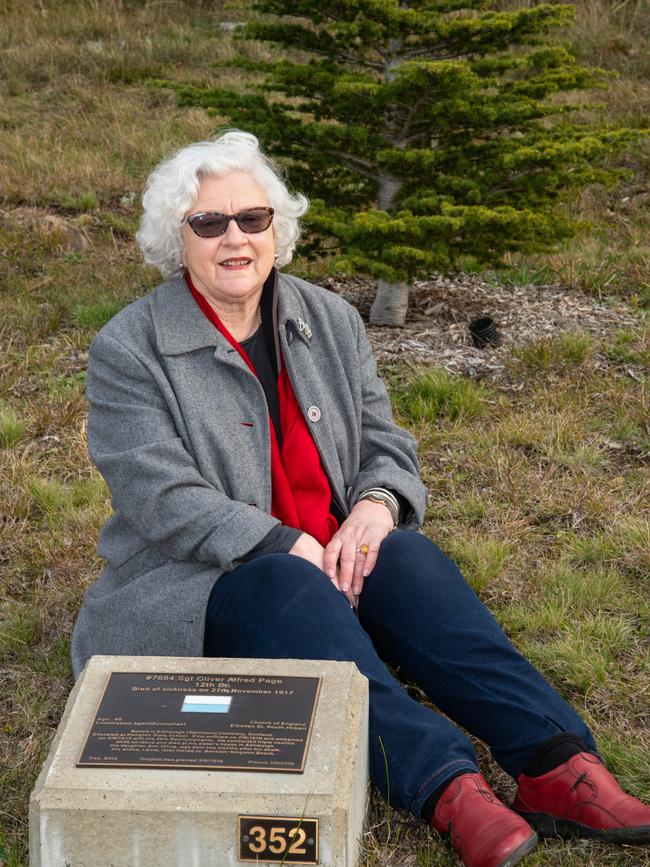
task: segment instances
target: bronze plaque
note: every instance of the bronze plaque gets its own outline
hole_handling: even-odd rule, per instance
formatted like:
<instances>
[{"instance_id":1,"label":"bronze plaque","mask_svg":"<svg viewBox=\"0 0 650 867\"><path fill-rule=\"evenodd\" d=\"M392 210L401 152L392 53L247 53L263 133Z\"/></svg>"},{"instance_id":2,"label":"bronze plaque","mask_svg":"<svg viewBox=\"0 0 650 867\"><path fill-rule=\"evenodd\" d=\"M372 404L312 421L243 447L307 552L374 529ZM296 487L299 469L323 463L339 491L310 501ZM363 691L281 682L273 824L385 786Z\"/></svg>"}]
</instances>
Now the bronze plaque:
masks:
<instances>
[{"instance_id":1,"label":"bronze plaque","mask_svg":"<svg viewBox=\"0 0 650 867\"><path fill-rule=\"evenodd\" d=\"M320 678L265 675L151 673L113 672L109 676L94 719L76 767L135 767L264 771L302 773L304 768L320 686Z\"/></svg>"},{"instance_id":2,"label":"bronze plaque","mask_svg":"<svg viewBox=\"0 0 650 867\"><path fill-rule=\"evenodd\" d=\"M238 816L238 860L243 861L313 865L318 864L318 846L319 820L314 818L299 818L256 816Z\"/></svg>"}]
</instances>

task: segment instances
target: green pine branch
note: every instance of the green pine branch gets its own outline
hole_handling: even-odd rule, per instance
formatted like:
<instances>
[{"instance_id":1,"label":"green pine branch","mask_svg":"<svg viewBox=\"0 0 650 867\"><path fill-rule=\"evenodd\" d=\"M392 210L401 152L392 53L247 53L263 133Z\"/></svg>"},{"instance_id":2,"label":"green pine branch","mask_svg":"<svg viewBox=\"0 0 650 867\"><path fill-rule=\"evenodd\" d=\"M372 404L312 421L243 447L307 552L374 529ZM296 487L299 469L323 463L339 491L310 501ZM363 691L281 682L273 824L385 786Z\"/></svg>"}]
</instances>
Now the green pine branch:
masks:
<instances>
[{"instance_id":1,"label":"green pine branch","mask_svg":"<svg viewBox=\"0 0 650 867\"><path fill-rule=\"evenodd\" d=\"M355 269L390 282L409 280L470 257L479 265L497 265L507 252L538 252L556 247L580 228L576 222L560 215L559 205L574 191L592 183L615 184L621 175L611 159L647 133L641 130L611 129L584 121L594 91L606 86L607 73L583 66L552 34L574 20L574 7L547 3L519 10L495 11L492 0L334 0L325 4L312 0L261 0L254 4L255 16L237 35L241 56L227 64L251 73L249 84L236 90L165 83L176 91L181 105L204 107L223 123L255 132L266 150L285 165L293 185L313 199L305 224L307 235L303 249L311 253L326 248L338 270ZM252 38L277 47L281 59L261 62L247 57L245 48Z\"/></svg>"}]
</instances>

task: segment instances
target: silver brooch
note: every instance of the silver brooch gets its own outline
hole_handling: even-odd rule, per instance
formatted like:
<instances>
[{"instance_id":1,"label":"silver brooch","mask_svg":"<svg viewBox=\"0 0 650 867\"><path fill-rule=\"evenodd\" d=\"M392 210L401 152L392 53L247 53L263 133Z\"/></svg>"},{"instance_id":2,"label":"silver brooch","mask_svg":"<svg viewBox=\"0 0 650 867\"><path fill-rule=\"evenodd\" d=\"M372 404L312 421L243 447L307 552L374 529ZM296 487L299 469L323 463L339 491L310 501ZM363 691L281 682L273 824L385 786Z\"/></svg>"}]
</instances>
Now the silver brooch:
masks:
<instances>
[{"instance_id":1,"label":"silver brooch","mask_svg":"<svg viewBox=\"0 0 650 867\"><path fill-rule=\"evenodd\" d=\"M310 326L299 316L297 324L298 331L302 338L307 341L311 341L312 337L312 332Z\"/></svg>"}]
</instances>

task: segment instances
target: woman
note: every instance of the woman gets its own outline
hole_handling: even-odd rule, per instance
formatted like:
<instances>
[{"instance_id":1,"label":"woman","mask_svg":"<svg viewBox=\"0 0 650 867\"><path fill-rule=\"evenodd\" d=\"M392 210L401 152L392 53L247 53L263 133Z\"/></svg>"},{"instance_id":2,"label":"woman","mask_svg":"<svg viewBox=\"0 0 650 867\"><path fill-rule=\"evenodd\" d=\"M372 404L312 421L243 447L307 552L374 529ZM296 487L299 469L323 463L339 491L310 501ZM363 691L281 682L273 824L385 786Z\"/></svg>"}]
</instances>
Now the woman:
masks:
<instances>
[{"instance_id":1,"label":"woman","mask_svg":"<svg viewBox=\"0 0 650 867\"><path fill-rule=\"evenodd\" d=\"M289 194L273 164L261 154L254 136L233 130L212 141L188 146L161 164L149 179L138 239L145 256L168 280L121 312L99 332L91 347L88 382L90 454L109 484L114 512L102 531L99 549L108 566L87 592L74 630L72 654L76 676L93 653L338 659L354 661L370 683L370 776L385 795L388 775L393 805L410 810L449 837L466 867L505 867L521 860L537 842L533 826L545 834L580 835L621 842L650 842L650 809L623 792L600 761L589 728L513 647L449 559L417 530L422 525L425 502L413 437L396 426L358 313L340 297L276 269L290 261L306 199ZM445 714L488 743L497 762L519 782L513 810L499 802L480 773L472 744L450 721L410 698L380 659L396 661Z\"/></svg>"}]
</instances>

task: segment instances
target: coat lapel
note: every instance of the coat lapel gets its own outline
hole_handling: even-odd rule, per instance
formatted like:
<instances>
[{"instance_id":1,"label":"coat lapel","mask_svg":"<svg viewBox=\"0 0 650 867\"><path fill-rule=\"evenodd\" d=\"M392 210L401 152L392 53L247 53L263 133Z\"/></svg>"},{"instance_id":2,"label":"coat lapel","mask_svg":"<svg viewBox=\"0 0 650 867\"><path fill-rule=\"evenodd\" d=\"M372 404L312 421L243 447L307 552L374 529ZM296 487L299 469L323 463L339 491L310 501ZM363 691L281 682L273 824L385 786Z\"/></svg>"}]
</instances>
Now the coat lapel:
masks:
<instances>
[{"instance_id":1,"label":"coat lapel","mask_svg":"<svg viewBox=\"0 0 650 867\"><path fill-rule=\"evenodd\" d=\"M207 347L215 347L214 356L216 360L248 371L246 365L223 336L206 317L196 303L184 279L178 278L166 282L158 287L152 297L152 316L159 349L163 355L172 356L182 355Z\"/></svg>"},{"instance_id":2,"label":"coat lapel","mask_svg":"<svg viewBox=\"0 0 650 867\"><path fill-rule=\"evenodd\" d=\"M214 327L206 318L193 299L184 279L178 278L162 283L152 295L152 316L159 349L163 355L175 355L187 353L208 346L218 346L223 339Z\"/></svg>"},{"instance_id":3,"label":"coat lapel","mask_svg":"<svg viewBox=\"0 0 650 867\"><path fill-rule=\"evenodd\" d=\"M336 397L333 393L327 375L327 369L317 362L312 351L312 343L318 339L306 305L298 290L280 274L279 286L278 331L282 352L295 394L317 447L336 500L342 511L347 515L348 509L344 479L334 433L331 406ZM314 420L313 408L318 410L318 419Z\"/></svg>"}]
</instances>

